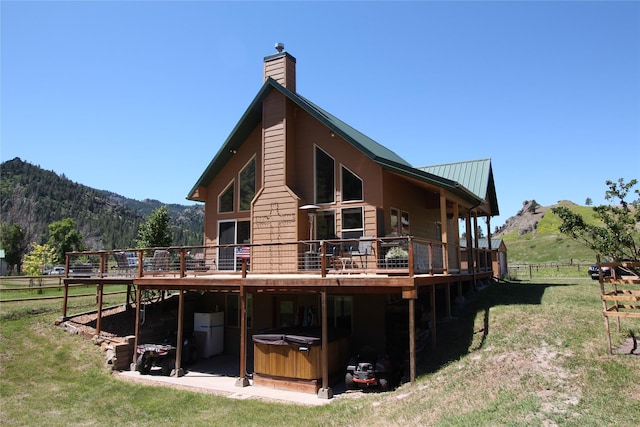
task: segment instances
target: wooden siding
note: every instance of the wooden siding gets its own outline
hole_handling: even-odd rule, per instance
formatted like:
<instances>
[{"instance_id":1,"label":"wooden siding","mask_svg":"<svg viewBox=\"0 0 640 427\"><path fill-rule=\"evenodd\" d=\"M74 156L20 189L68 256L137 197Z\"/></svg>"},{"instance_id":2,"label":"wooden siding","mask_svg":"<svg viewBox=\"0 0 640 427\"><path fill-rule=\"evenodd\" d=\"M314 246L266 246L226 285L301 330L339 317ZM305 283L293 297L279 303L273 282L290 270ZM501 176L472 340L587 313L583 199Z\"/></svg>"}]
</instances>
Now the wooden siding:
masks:
<instances>
[{"instance_id":1,"label":"wooden siding","mask_svg":"<svg viewBox=\"0 0 640 427\"><path fill-rule=\"evenodd\" d=\"M254 200L252 211L252 243L263 243L288 242L298 240L298 210L301 199L286 185L287 167L286 161L287 145L286 120L287 112L287 100L281 93L273 92L264 100L263 115L263 129L262 148L264 162L263 167L263 186ZM277 249L278 253L273 253L274 249L269 247L253 247L252 258L262 258L271 255L272 259L279 260L268 265L268 270L274 272L296 271L297 267L297 251L295 247L281 247ZM262 271L266 266L260 266Z\"/></svg>"},{"instance_id":2,"label":"wooden siding","mask_svg":"<svg viewBox=\"0 0 640 427\"><path fill-rule=\"evenodd\" d=\"M237 203L234 202L234 212L221 214L218 213L218 196L224 190L231 180L234 180L235 188L234 189L237 200L239 190L238 185L238 175L240 171L254 155L256 159L256 191L262 186L262 162L261 137L262 133L260 125L250 135L245 142L238 150L217 176L206 189L205 208L205 226L204 245L217 244L217 232L218 220L225 219L250 219L251 212L237 212Z\"/></svg>"},{"instance_id":3,"label":"wooden siding","mask_svg":"<svg viewBox=\"0 0 640 427\"><path fill-rule=\"evenodd\" d=\"M314 170L315 149L317 146L335 160L334 180L336 187L335 202L319 204L322 210L334 210L336 215L336 233L339 237L342 228L341 219L341 208L364 207L364 236L378 236L377 212L382 203L382 195L380 189L382 181L382 170L380 166L365 156L351 145L337 135L331 136L331 132L321 123L304 111L297 110L295 117L295 156L289 158L287 168L293 168L294 163L297 168L296 181L292 185L305 203L315 203L315 191ZM341 169L342 165L363 180L363 201L349 202L343 203L341 199ZM301 217L301 238L306 238L303 233L308 233L308 221Z\"/></svg>"},{"instance_id":4,"label":"wooden siding","mask_svg":"<svg viewBox=\"0 0 640 427\"><path fill-rule=\"evenodd\" d=\"M295 59L291 56L285 53L286 54L279 55L269 60L265 60L264 65L264 80L266 81L269 77L275 80L282 85L295 92L296 90L296 74Z\"/></svg>"},{"instance_id":5,"label":"wooden siding","mask_svg":"<svg viewBox=\"0 0 640 427\"><path fill-rule=\"evenodd\" d=\"M286 167L285 163L286 143L285 125L286 99L281 93L273 92L264 100L263 117L263 126L264 130L263 139L264 177L264 187L279 186L285 184Z\"/></svg>"},{"instance_id":6,"label":"wooden siding","mask_svg":"<svg viewBox=\"0 0 640 427\"><path fill-rule=\"evenodd\" d=\"M410 234L419 237L438 240L441 238L438 224L441 220L440 207L440 195L434 190L428 189L419 186L395 174L389 172L385 172L383 185L384 201L385 235L390 234L396 230L391 230L390 219L390 209L392 208L409 213L410 225Z\"/></svg>"}]
</instances>

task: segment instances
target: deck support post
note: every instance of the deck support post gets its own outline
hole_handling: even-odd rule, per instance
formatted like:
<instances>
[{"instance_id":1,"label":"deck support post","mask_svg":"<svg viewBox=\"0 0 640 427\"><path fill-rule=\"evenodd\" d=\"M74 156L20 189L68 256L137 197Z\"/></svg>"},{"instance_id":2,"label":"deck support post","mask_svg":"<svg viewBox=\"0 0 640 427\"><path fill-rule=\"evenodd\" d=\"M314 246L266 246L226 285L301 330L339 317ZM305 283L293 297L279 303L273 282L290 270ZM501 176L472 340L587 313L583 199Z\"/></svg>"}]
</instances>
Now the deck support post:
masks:
<instances>
[{"instance_id":1,"label":"deck support post","mask_svg":"<svg viewBox=\"0 0 640 427\"><path fill-rule=\"evenodd\" d=\"M466 228L467 260L467 272L472 273L473 277L473 288L475 289L476 280L475 276L476 274L475 265L475 261L476 257L474 252L475 250L474 246L472 242L473 235L472 234L471 211L468 211L465 221L466 223Z\"/></svg>"},{"instance_id":2,"label":"deck support post","mask_svg":"<svg viewBox=\"0 0 640 427\"><path fill-rule=\"evenodd\" d=\"M171 376L179 377L184 376L184 372L181 367L183 341L184 305L184 291L182 288L179 290L178 313L177 329L176 344L176 354L175 365L173 371L171 372Z\"/></svg>"},{"instance_id":3,"label":"deck support post","mask_svg":"<svg viewBox=\"0 0 640 427\"><path fill-rule=\"evenodd\" d=\"M473 221L473 235L474 243L473 248L475 252L474 259L476 260L476 264L474 270L474 288L476 285L476 280L475 273L480 270L480 251L479 246L478 223L478 216L477 212L474 212Z\"/></svg>"},{"instance_id":4,"label":"deck support post","mask_svg":"<svg viewBox=\"0 0 640 427\"><path fill-rule=\"evenodd\" d=\"M326 288L323 288L321 292L321 310L322 332L322 350L321 354L322 374L322 388L319 389L318 394L318 398L330 399L334 396L332 390L328 384L328 332L327 309L327 293Z\"/></svg>"},{"instance_id":5,"label":"deck support post","mask_svg":"<svg viewBox=\"0 0 640 427\"><path fill-rule=\"evenodd\" d=\"M440 207L441 237L443 256L443 263L444 273L448 275L449 269L449 260L448 245L449 241L448 236L447 209L447 201L446 196L442 193L440 196Z\"/></svg>"},{"instance_id":6,"label":"deck support post","mask_svg":"<svg viewBox=\"0 0 640 427\"><path fill-rule=\"evenodd\" d=\"M97 286L97 312L96 325L95 332L98 336L101 332L102 311L103 307L103 283L99 283Z\"/></svg>"},{"instance_id":7,"label":"deck support post","mask_svg":"<svg viewBox=\"0 0 640 427\"><path fill-rule=\"evenodd\" d=\"M136 309L135 317L134 340L133 358L133 362L131 366L131 370L134 371L137 360L138 355L137 354L137 348L139 343L140 327L140 315L141 293L140 286L136 286L136 298L135 311Z\"/></svg>"},{"instance_id":8,"label":"deck support post","mask_svg":"<svg viewBox=\"0 0 640 427\"><path fill-rule=\"evenodd\" d=\"M236 380L235 385L237 387L245 387L250 385L248 380L246 377L246 331L247 327L246 320L246 294L243 283L241 284L239 289L240 297L240 345L239 376ZM243 267L243 274L246 274L246 259L242 259Z\"/></svg>"},{"instance_id":9,"label":"deck support post","mask_svg":"<svg viewBox=\"0 0 640 427\"><path fill-rule=\"evenodd\" d=\"M413 384L416 378L416 360L415 337L415 298L408 299L409 309L409 342L410 364L410 382Z\"/></svg>"},{"instance_id":10,"label":"deck support post","mask_svg":"<svg viewBox=\"0 0 640 427\"><path fill-rule=\"evenodd\" d=\"M431 349L435 352L437 344L436 337L436 304L435 300L436 296L436 285L432 284L430 287L430 299L431 321L430 329L431 341Z\"/></svg>"}]
</instances>

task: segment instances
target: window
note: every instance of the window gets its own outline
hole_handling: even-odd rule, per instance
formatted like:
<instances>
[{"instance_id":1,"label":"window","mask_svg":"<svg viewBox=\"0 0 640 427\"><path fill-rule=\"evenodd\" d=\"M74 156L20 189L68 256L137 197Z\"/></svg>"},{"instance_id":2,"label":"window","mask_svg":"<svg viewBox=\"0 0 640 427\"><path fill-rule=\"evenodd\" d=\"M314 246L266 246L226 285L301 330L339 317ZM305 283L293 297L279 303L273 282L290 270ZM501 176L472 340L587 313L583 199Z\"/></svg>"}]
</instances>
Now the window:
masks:
<instances>
[{"instance_id":1,"label":"window","mask_svg":"<svg viewBox=\"0 0 640 427\"><path fill-rule=\"evenodd\" d=\"M218 199L218 212L220 213L233 212L234 198L234 181L232 180L231 182L219 196Z\"/></svg>"},{"instance_id":2,"label":"window","mask_svg":"<svg viewBox=\"0 0 640 427\"><path fill-rule=\"evenodd\" d=\"M240 172L239 177L239 211L247 211L251 209L251 202L255 195L256 191L256 162L255 157L250 160Z\"/></svg>"},{"instance_id":3,"label":"window","mask_svg":"<svg viewBox=\"0 0 640 427\"><path fill-rule=\"evenodd\" d=\"M316 215L316 238L320 240L329 239L335 239L337 238L335 230L335 212L331 210L326 211L318 211Z\"/></svg>"},{"instance_id":4,"label":"window","mask_svg":"<svg viewBox=\"0 0 640 427\"><path fill-rule=\"evenodd\" d=\"M358 207L354 208L350 208L342 209L342 239L356 239L364 235L364 230L363 211L362 207Z\"/></svg>"},{"instance_id":5,"label":"window","mask_svg":"<svg viewBox=\"0 0 640 427\"><path fill-rule=\"evenodd\" d=\"M225 302L226 306L225 313L225 326L232 327L240 327L240 296L237 294L227 294ZM253 303L252 298L252 294L248 293L246 295L246 312L247 328L252 328Z\"/></svg>"},{"instance_id":6,"label":"window","mask_svg":"<svg viewBox=\"0 0 640 427\"><path fill-rule=\"evenodd\" d=\"M334 159L327 154L322 150L316 146L315 153L315 179L316 203L333 203L335 200L335 172Z\"/></svg>"},{"instance_id":7,"label":"window","mask_svg":"<svg viewBox=\"0 0 640 427\"><path fill-rule=\"evenodd\" d=\"M239 270L242 264L241 259L237 258L236 247L232 245L239 244L250 243L250 221L225 220L218 222L218 243L220 246L218 249L218 258L217 260L218 270Z\"/></svg>"},{"instance_id":8,"label":"window","mask_svg":"<svg viewBox=\"0 0 640 427\"><path fill-rule=\"evenodd\" d=\"M397 209L391 208L390 211L390 216L391 234L399 235L400 231L399 226L398 227L399 221L399 212Z\"/></svg>"},{"instance_id":9,"label":"window","mask_svg":"<svg viewBox=\"0 0 640 427\"><path fill-rule=\"evenodd\" d=\"M329 296L327 298L327 318L329 327L351 330L352 326L353 300L351 296Z\"/></svg>"},{"instance_id":10,"label":"window","mask_svg":"<svg viewBox=\"0 0 640 427\"><path fill-rule=\"evenodd\" d=\"M410 226L409 213L404 211L400 211L394 208L390 208L390 217L391 233L397 235L408 235L410 232Z\"/></svg>"},{"instance_id":11,"label":"window","mask_svg":"<svg viewBox=\"0 0 640 427\"><path fill-rule=\"evenodd\" d=\"M343 166L341 169L342 175L342 201L363 201L363 183L361 179Z\"/></svg>"},{"instance_id":12,"label":"window","mask_svg":"<svg viewBox=\"0 0 640 427\"><path fill-rule=\"evenodd\" d=\"M402 235L406 235L410 234L410 228L409 213L404 211L402 211L401 216L401 231Z\"/></svg>"},{"instance_id":13,"label":"window","mask_svg":"<svg viewBox=\"0 0 640 427\"><path fill-rule=\"evenodd\" d=\"M245 243L250 243L250 225L251 225L250 221L240 221L240 219L237 223L237 230L236 243L240 244Z\"/></svg>"}]
</instances>

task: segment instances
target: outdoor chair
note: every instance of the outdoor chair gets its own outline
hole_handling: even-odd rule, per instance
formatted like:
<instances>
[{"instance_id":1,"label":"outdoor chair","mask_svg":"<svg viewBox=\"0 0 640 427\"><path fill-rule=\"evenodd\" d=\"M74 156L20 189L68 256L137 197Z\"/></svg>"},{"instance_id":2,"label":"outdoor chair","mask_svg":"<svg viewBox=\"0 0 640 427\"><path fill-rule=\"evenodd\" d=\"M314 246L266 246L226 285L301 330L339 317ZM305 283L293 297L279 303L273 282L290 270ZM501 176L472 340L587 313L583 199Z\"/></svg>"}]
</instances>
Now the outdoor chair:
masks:
<instances>
[{"instance_id":1,"label":"outdoor chair","mask_svg":"<svg viewBox=\"0 0 640 427\"><path fill-rule=\"evenodd\" d=\"M374 238L370 237L362 236L358 244L358 248L356 249L352 247L349 253L350 263L353 269L354 262L353 261L354 257L358 257L360 261L360 265L366 269L368 266L368 257L373 254L374 254L374 250L373 246Z\"/></svg>"},{"instance_id":2,"label":"outdoor chair","mask_svg":"<svg viewBox=\"0 0 640 427\"><path fill-rule=\"evenodd\" d=\"M168 271L170 266L170 255L169 251L165 250L155 250L154 255L152 261L152 270L159 271Z\"/></svg>"},{"instance_id":3,"label":"outdoor chair","mask_svg":"<svg viewBox=\"0 0 640 427\"><path fill-rule=\"evenodd\" d=\"M114 252L113 255L116 262L115 268L121 272L125 272L131 270L132 268L130 265L125 252Z\"/></svg>"}]
</instances>

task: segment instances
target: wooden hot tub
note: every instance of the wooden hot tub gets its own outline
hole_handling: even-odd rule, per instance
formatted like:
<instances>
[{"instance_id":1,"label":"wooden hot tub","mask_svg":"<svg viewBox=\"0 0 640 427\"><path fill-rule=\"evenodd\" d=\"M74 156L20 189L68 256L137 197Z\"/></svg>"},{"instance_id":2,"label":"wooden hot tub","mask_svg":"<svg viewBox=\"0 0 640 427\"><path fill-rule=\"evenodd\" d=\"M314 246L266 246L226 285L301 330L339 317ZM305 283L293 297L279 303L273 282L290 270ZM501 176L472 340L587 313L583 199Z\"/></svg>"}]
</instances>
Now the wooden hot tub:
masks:
<instances>
[{"instance_id":1,"label":"wooden hot tub","mask_svg":"<svg viewBox=\"0 0 640 427\"><path fill-rule=\"evenodd\" d=\"M283 329L253 336L254 348L254 384L317 393L322 384L322 359L321 330L317 328L306 329ZM339 374L344 374L349 354L349 341L348 336L344 331L332 330L329 333L328 365L329 377Z\"/></svg>"}]
</instances>

